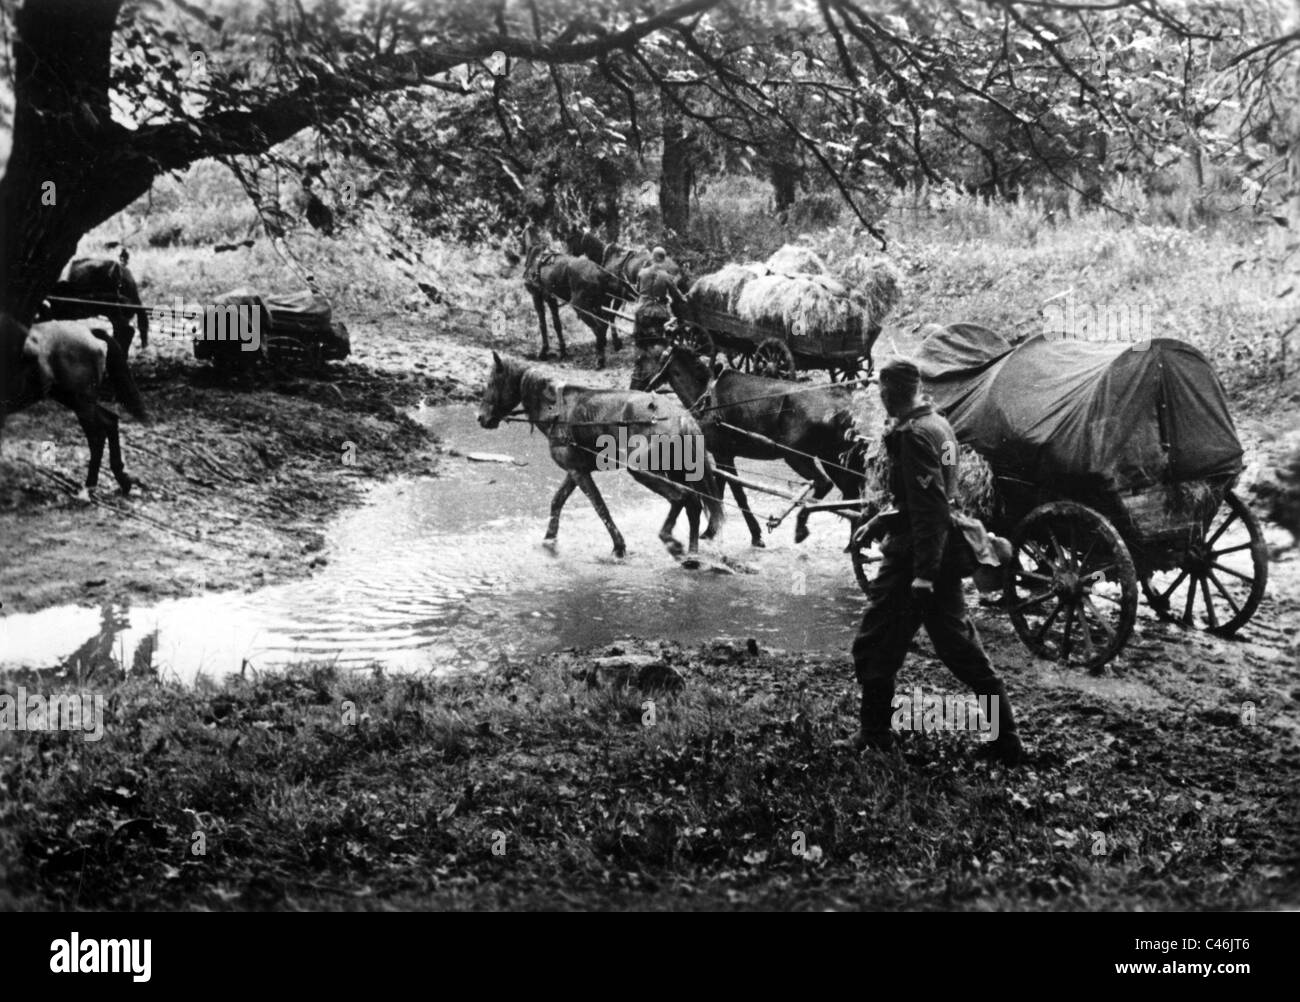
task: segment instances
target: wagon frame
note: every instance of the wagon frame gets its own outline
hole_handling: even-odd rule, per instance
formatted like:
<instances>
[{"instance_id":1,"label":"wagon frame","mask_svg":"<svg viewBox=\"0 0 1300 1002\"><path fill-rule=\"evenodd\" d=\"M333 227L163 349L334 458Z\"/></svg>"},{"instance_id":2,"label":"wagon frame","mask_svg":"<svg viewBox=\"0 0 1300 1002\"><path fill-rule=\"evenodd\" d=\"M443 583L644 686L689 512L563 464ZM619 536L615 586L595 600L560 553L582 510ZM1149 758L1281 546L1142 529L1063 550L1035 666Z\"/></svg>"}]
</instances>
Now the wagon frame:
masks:
<instances>
[{"instance_id":1,"label":"wagon frame","mask_svg":"<svg viewBox=\"0 0 1300 1002\"><path fill-rule=\"evenodd\" d=\"M835 331L793 335L779 326L750 321L728 312L692 304L688 316L680 318L676 330L669 335L673 343L683 344L708 359L712 367L720 353L730 366L739 370L793 381L801 370L825 369L832 382L856 380L870 375L873 369L871 352L880 327L863 332L855 322Z\"/></svg>"}]
</instances>

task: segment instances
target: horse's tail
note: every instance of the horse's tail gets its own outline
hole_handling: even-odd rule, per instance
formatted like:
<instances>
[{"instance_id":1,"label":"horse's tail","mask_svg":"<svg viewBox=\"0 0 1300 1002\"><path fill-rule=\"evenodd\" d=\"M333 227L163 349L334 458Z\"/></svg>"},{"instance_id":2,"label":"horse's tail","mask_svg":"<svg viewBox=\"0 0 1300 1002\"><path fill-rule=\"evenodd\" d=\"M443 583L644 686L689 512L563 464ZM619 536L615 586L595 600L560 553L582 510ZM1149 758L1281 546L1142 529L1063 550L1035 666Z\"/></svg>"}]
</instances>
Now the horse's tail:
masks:
<instances>
[{"instance_id":1,"label":"horse's tail","mask_svg":"<svg viewBox=\"0 0 1300 1002\"><path fill-rule=\"evenodd\" d=\"M108 377L118 400L128 412L142 422L148 422L149 418L142 398L131 374L125 353L116 340L100 329L92 329L92 334L105 344L107 351L106 368Z\"/></svg>"}]
</instances>

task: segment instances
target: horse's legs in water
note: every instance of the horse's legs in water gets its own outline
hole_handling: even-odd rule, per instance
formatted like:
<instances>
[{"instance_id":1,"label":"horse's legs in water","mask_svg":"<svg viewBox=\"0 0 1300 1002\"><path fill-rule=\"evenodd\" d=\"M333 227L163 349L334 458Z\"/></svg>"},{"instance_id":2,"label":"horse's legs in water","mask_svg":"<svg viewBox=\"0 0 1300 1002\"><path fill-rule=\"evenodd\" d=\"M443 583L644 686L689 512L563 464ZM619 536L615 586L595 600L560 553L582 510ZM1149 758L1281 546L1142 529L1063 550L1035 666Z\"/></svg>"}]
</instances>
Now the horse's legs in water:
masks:
<instances>
[{"instance_id":1,"label":"horse's legs in water","mask_svg":"<svg viewBox=\"0 0 1300 1002\"><path fill-rule=\"evenodd\" d=\"M813 482L813 500L820 501L835 485L826 475L817 461L808 457L790 455L786 460L787 464L801 476ZM809 515L807 508L802 506L796 519L795 536L795 543L803 542L809 534L807 523Z\"/></svg>"},{"instance_id":2,"label":"horse's legs in water","mask_svg":"<svg viewBox=\"0 0 1300 1002\"><path fill-rule=\"evenodd\" d=\"M544 300L544 296L540 293L533 293L534 306L538 316L542 345L538 360L544 360L550 357Z\"/></svg>"},{"instance_id":3,"label":"horse's legs in water","mask_svg":"<svg viewBox=\"0 0 1300 1002\"><path fill-rule=\"evenodd\" d=\"M683 500L671 500L669 511L659 533L659 537L671 554L675 556L679 555L682 549L681 544L674 538L672 530L676 520L684 505Z\"/></svg>"},{"instance_id":4,"label":"horse's legs in water","mask_svg":"<svg viewBox=\"0 0 1300 1002\"><path fill-rule=\"evenodd\" d=\"M760 524L750 509L744 489L732 479L730 483L733 496L741 510L747 526L751 534L751 545L761 548L765 547L761 532ZM723 458L715 453L714 457L717 468L733 477L737 476L734 456ZM715 530L711 529L705 531L704 538L712 538Z\"/></svg>"},{"instance_id":5,"label":"horse's legs in water","mask_svg":"<svg viewBox=\"0 0 1300 1002\"><path fill-rule=\"evenodd\" d=\"M689 527L689 534L688 553L694 556L698 551L698 547L700 520L702 505L699 495L692 492L688 494L684 503Z\"/></svg>"},{"instance_id":6,"label":"horse's legs in water","mask_svg":"<svg viewBox=\"0 0 1300 1002\"><path fill-rule=\"evenodd\" d=\"M550 512L550 520L544 542L553 542L557 536L561 511L577 484L575 476L572 472L568 472L565 479L557 490L552 500Z\"/></svg>"},{"instance_id":7,"label":"horse's legs in water","mask_svg":"<svg viewBox=\"0 0 1300 1002\"><path fill-rule=\"evenodd\" d=\"M553 297L549 297L549 305L551 312L559 348L559 358L562 360L567 358L567 352L558 311L559 307L558 301Z\"/></svg>"},{"instance_id":8,"label":"horse's legs in water","mask_svg":"<svg viewBox=\"0 0 1300 1002\"><path fill-rule=\"evenodd\" d=\"M599 492L589 472L583 471L574 471L569 474L576 479L578 487L583 491L607 529L614 544L614 555L621 558L625 556L626 548L624 539L613 521Z\"/></svg>"}]
</instances>

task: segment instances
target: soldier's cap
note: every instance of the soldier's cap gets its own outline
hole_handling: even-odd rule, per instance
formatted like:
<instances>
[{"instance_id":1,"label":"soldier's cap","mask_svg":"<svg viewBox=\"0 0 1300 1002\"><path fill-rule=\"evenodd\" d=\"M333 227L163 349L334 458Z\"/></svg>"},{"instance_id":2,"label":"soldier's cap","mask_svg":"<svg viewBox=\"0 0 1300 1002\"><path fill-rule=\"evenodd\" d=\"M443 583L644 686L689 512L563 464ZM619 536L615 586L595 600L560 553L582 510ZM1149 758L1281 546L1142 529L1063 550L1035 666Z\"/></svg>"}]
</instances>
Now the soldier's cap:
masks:
<instances>
[{"instance_id":1,"label":"soldier's cap","mask_svg":"<svg viewBox=\"0 0 1300 1002\"><path fill-rule=\"evenodd\" d=\"M881 367L879 374L880 381L902 388L917 388L920 384L920 372L918 366L910 360L905 358L894 358Z\"/></svg>"},{"instance_id":2,"label":"soldier's cap","mask_svg":"<svg viewBox=\"0 0 1300 1002\"><path fill-rule=\"evenodd\" d=\"M657 246L652 249L652 258L657 261L663 261L666 257L666 250L661 246Z\"/></svg>"}]
</instances>

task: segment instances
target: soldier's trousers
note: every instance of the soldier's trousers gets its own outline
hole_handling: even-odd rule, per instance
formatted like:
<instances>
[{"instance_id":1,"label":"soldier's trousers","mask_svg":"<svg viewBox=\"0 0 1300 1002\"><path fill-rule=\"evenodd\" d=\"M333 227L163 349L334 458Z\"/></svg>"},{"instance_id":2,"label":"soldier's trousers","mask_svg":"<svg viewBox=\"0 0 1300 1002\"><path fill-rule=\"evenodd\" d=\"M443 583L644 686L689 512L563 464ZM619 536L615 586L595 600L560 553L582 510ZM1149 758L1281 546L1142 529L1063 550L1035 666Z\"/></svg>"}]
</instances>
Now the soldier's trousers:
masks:
<instances>
[{"instance_id":1,"label":"soldier's trousers","mask_svg":"<svg viewBox=\"0 0 1300 1002\"><path fill-rule=\"evenodd\" d=\"M1001 685L983 649L974 623L965 608L960 572L953 564L950 545L934 583L934 597L917 601L911 594L913 571L910 549L893 549L886 542L884 558L868 592L868 604L852 647L856 675L866 692L882 693L887 689L892 697L894 678L904 663L911 641L920 626L924 626L941 661L978 695L1001 693Z\"/></svg>"}]
</instances>

